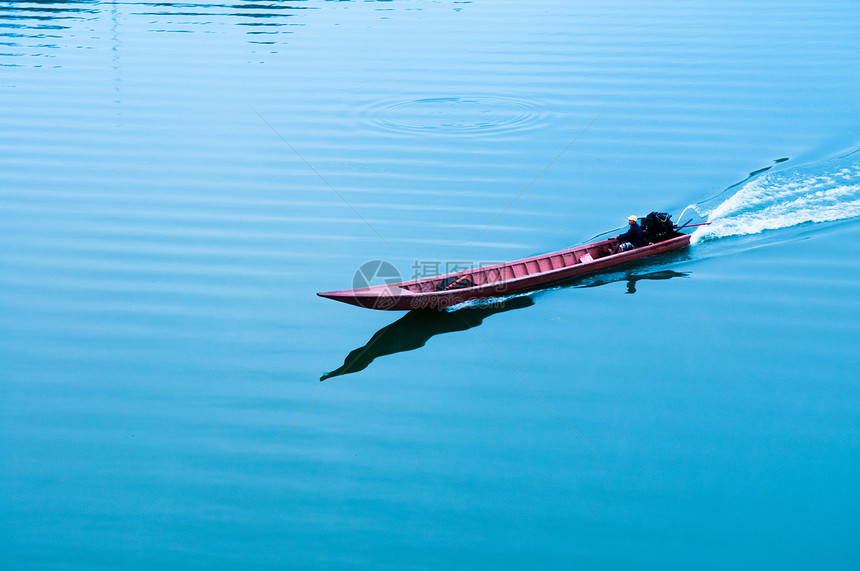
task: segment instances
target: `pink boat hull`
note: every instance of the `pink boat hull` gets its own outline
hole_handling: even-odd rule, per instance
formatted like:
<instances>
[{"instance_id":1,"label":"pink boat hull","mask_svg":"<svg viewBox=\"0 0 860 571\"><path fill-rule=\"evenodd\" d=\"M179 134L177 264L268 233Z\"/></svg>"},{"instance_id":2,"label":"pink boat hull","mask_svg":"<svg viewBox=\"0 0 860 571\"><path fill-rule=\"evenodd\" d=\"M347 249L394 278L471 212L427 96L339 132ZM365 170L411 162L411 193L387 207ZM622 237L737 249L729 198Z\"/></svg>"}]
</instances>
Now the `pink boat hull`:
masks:
<instances>
[{"instance_id":1,"label":"pink boat hull","mask_svg":"<svg viewBox=\"0 0 860 571\"><path fill-rule=\"evenodd\" d=\"M690 242L690 235L680 234L670 239L617 254L610 253L617 241L612 239L492 266L486 266L466 271L401 282L340 291L320 292L319 296L366 308L384 310L441 309L472 300L508 295L540 288L572 278L604 270L630 262L686 247ZM465 277L474 285L465 288L439 291L435 291L445 279Z\"/></svg>"}]
</instances>

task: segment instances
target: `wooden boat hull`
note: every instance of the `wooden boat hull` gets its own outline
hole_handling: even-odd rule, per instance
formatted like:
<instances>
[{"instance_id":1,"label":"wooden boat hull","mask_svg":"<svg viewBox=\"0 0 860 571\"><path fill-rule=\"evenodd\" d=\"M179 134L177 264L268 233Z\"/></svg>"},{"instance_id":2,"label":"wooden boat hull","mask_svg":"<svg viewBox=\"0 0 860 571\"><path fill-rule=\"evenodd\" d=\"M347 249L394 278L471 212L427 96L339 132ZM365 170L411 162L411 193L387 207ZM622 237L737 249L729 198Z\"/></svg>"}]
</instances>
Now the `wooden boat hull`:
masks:
<instances>
[{"instance_id":1,"label":"wooden boat hull","mask_svg":"<svg viewBox=\"0 0 860 571\"><path fill-rule=\"evenodd\" d=\"M319 296L370 309L392 310L442 309L468 301L517 293L541 288L576 277L612 268L623 264L686 247L690 242L690 234L678 234L671 239L612 255L611 250L617 245L615 239L611 239L506 263L459 272L401 282L340 291L320 292ZM453 278L466 277L471 286L459 289L437 290Z\"/></svg>"}]
</instances>

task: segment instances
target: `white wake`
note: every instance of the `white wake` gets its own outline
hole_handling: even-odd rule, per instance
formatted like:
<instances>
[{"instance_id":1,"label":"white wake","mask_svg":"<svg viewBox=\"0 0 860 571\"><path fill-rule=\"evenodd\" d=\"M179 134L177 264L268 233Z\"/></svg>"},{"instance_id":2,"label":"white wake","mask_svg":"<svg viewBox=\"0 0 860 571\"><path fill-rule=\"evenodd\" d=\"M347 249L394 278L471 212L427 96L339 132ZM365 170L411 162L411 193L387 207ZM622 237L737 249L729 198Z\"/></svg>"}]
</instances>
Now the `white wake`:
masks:
<instances>
[{"instance_id":1,"label":"white wake","mask_svg":"<svg viewBox=\"0 0 860 571\"><path fill-rule=\"evenodd\" d=\"M708 201L688 207L707 219L710 225L698 228L692 235L692 243L717 239L723 237L756 234L764 231L790 227L805 223L816 223L847 219L860 216L860 151L839 158L816 164L793 167L775 172L766 173L753 180L742 184L738 190L726 198L728 191Z\"/></svg>"}]
</instances>

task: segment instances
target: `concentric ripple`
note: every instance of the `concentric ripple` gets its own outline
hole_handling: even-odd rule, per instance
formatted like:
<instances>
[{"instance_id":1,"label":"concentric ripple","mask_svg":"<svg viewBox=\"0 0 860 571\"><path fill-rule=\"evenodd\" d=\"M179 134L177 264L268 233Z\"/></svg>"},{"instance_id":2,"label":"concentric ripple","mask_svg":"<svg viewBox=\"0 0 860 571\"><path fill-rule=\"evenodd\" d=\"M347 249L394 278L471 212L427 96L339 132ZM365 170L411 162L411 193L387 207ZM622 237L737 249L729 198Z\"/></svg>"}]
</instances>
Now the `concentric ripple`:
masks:
<instances>
[{"instance_id":1,"label":"concentric ripple","mask_svg":"<svg viewBox=\"0 0 860 571\"><path fill-rule=\"evenodd\" d=\"M391 130L405 132L482 133L520 130L535 126L540 120L541 116L530 103L520 100L498 97L438 97L383 103L371 109L368 114L370 119L376 126Z\"/></svg>"}]
</instances>

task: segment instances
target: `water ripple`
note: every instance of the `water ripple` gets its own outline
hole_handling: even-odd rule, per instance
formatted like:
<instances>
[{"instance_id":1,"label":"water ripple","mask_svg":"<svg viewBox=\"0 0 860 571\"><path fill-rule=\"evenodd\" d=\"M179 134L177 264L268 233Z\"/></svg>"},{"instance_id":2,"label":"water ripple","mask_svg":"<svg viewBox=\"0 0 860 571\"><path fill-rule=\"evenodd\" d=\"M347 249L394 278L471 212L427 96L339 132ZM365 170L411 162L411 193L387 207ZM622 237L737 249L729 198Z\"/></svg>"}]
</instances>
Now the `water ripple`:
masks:
<instances>
[{"instance_id":1,"label":"water ripple","mask_svg":"<svg viewBox=\"0 0 860 571\"><path fill-rule=\"evenodd\" d=\"M542 122L542 114L529 102L510 98L487 96L475 97L439 97L380 103L367 111L367 116L376 127L399 132L438 132L456 134L466 133L470 134L515 131L531 128Z\"/></svg>"}]
</instances>

